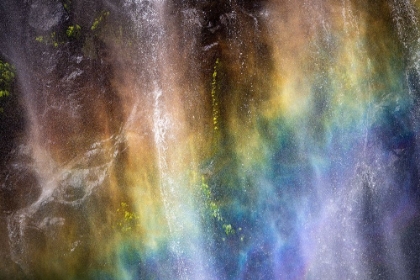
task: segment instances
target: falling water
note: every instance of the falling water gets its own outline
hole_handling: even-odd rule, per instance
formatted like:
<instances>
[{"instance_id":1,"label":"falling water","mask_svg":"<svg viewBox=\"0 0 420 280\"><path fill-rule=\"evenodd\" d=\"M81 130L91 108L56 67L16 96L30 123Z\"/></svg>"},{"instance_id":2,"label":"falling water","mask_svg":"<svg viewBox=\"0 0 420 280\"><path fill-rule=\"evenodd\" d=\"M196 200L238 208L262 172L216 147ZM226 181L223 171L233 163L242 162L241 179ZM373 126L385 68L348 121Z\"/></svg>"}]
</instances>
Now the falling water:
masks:
<instances>
[{"instance_id":1,"label":"falling water","mask_svg":"<svg viewBox=\"0 0 420 280\"><path fill-rule=\"evenodd\" d=\"M39 0L21 1L3 0L0 4L0 123L1 130L0 215L0 278L11 279L416 279L420 273L419 174L419 94L420 90L419 29L420 5L415 0L329 0L307 1L260 0L256 1L114 0Z\"/></svg>"}]
</instances>

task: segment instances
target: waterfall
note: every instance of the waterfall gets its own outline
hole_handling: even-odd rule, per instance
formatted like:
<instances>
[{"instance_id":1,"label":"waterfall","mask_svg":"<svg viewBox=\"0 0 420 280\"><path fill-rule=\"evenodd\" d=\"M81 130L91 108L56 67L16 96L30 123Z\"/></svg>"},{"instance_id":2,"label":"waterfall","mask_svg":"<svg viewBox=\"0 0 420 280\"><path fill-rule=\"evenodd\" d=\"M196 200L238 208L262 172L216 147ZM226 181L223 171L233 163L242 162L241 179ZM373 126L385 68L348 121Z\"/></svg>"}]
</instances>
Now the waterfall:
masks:
<instances>
[{"instance_id":1,"label":"waterfall","mask_svg":"<svg viewBox=\"0 0 420 280\"><path fill-rule=\"evenodd\" d=\"M3 0L0 4L0 203L0 278L15 279L416 279L420 273L419 217L420 209L419 183L420 103L419 24L420 6L415 0L319 0L315 1L253 0L195 0L37 0L23 1Z\"/></svg>"},{"instance_id":2,"label":"waterfall","mask_svg":"<svg viewBox=\"0 0 420 280\"><path fill-rule=\"evenodd\" d=\"M157 165L159 186L163 204L165 218L169 231L169 246L174 259L176 270L175 274L180 279L211 279L211 254L204 251L203 236L199 214L199 201L193 200L191 196L196 196L188 188L189 183L179 172L178 165L183 165L182 159L176 158L179 149L182 153L183 140L179 139L184 131L182 120L179 119L183 112L176 100L177 92L173 89L178 87L176 81L179 77L170 71L177 71L171 65L178 62L176 57L170 57L167 53L171 43L170 37L168 34L171 30L166 19L167 18L165 1L148 2L144 1L137 1L132 16L139 36L143 36L142 32L153 30L151 36L145 39L150 49L144 55L144 61L139 62L148 64L147 72L151 80L151 92L145 94L151 99L152 113L151 118ZM139 52L145 51L139 48ZM141 94L140 90L137 94Z\"/></svg>"}]
</instances>

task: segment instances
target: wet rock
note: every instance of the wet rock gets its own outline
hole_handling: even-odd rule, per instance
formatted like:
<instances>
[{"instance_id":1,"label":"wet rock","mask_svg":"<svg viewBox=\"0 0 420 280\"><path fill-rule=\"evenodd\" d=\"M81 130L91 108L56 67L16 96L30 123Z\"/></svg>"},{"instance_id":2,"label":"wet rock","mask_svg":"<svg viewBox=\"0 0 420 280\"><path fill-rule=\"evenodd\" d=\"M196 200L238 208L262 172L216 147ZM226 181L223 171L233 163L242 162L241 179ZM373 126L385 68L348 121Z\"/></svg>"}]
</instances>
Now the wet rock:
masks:
<instances>
[{"instance_id":1,"label":"wet rock","mask_svg":"<svg viewBox=\"0 0 420 280\"><path fill-rule=\"evenodd\" d=\"M14 211L28 206L37 200L41 193L41 191L36 174L31 167L31 160L28 155L25 155L25 147L21 146L17 152L16 150L17 155L11 155L13 159L9 163L7 167L0 172L0 211L6 211L4 212Z\"/></svg>"},{"instance_id":2,"label":"wet rock","mask_svg":"<svg viewBox=\"0 0 420 280\"><path fill-rule=\"evenodd\" d=\"M38 30L44 31L48 31L59 24L63 17L65 13L64 7L61 2L57 1L39 0L33 2L30 8L29 18L29 22L30 26Z\"/></svg>"},{"instance_id":3,"label":"wet rock","mask_svg":"<svg viewBox=\"0 0 420 280\"><path fill-rule=\"evenodd\" d=\"M24 273L18 264L17 264L11 259L10 252L6 217L0 214L0 245L2 249L0 252L0 279L25 279Z\"/></svg>"}]
</instances>

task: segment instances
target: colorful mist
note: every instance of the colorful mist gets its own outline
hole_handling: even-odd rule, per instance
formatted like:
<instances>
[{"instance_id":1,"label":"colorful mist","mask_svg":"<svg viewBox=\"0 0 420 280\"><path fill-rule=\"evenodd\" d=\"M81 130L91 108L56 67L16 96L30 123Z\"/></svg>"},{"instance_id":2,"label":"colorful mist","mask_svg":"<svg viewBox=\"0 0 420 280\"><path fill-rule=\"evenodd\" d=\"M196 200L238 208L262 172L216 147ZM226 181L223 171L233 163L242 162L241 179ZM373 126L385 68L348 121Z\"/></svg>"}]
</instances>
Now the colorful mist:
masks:
<instances>
[{"instance_id":1,"label":"colorful mist","mask_svg":"<svg viewBox=\"0 0 420 280\"><path fill-rule=\"evenodd\" d=\"M420 273L420 221L419 217L420 117L419 103L420 87L420 3L415 0L215 0L95 0L21 1L3 0L0 5L1 29L0 58L13 65L16 73L14 120L2 115L2 150L0 243L5 250L0 256L0 276L21 279L415 279Z\"/></svg>"}]
</instances>

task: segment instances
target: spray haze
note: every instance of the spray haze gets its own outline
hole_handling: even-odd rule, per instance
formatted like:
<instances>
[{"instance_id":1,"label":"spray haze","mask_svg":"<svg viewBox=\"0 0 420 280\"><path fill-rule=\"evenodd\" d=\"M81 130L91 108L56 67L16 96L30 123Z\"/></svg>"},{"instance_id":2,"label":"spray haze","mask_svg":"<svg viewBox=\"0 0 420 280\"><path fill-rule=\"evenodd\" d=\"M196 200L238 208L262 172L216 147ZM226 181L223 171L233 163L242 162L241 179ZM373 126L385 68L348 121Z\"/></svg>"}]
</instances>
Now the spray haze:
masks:
<instances>
[{"instance_id":1,"label":"spray haze","mask_svg":"<svg viewBox=\"0 0 420 280\"><path fill-rule=\"evenodd\" d=\"M10 63L14 68L0 68L0 87L7 85L10 96L0 98L1 153L0 194L0 243L5 249L0 255L0 276L7 278L57 279L414 279L419 273L419 244L418 141L419 121L418 98L419 84L418 41L419 4L415 1L328 1L259 1L101 0L5 1L0 4L0 63Z\"/></svg>"}]
</instances>

